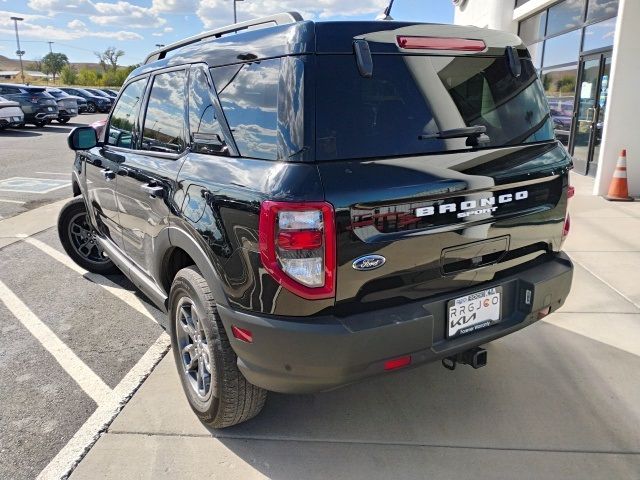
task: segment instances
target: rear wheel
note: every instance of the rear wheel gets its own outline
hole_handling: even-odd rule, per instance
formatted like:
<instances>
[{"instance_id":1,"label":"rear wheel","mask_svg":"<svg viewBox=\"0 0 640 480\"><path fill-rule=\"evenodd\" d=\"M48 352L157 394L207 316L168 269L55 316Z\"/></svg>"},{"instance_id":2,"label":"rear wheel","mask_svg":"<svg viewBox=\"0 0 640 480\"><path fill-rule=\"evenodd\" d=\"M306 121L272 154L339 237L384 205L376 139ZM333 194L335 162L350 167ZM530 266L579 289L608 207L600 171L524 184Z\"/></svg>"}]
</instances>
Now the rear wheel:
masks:
<instances>
[{"instance_id":1,"label":"rear wheel","mask_svg":"<svg viewBox=\"0 0 640 480\"><path fill-rule=\"evenodd\" d=\"M61 117L63 118L58 118L58 122L61 124L66 124L71 119L68 117Z\"/></svg>"},{"instance_id":2,"label":"rear wheel","mask_svg":"<svg viewBox=\"0 0 640 480\"><path fill-rule=\"evenodd\" d=\"M256 416L263 408L267 394L265 390L251 384L247 381L237 367L237 359L219 317L214 299L207 283L195 266L181 269L176 275L172 285L169 299L170 331L173 353L184 390L191 407L201 421L215 428L224 428L244 422Z\"/></svg>"},{"instance_id":3,"label":"rear wheel","mask_svg":"<svg viewBox=\"0 0 640 480\"><path fill-rule=\"evenodd\" d=\"M36 127L41 128L45 126L46 124L46 122L44 121L36 121L34 124Z\"/></svg>"},{"instance_id":4,"label":"rear wheel","mask_svg":"<svg viewBox=\"0 0 640 480\"><path fill-rule=\"evenodd\" d=\"M96 239L95 231L91 227L89 222L85 204L82 197L76 197L64 206L58 218L58 234L63 247L72 260L80 266L93 273L105 274L118 273L118 269L100 247Z\"/></svg>"}]
</instances>

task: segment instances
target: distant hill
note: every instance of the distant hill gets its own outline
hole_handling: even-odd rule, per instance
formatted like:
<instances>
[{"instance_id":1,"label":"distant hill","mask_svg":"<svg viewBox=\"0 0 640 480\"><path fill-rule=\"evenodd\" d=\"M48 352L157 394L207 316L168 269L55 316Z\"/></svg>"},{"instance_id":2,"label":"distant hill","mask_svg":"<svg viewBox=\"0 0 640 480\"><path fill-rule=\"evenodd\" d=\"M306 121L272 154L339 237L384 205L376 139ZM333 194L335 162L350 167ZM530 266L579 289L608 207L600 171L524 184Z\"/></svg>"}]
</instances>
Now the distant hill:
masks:
<instances>
[{"instance_id":1,"label":"distant hill","mask_svg":"<svg viewBox=\"0 0 640 480\"><path fill-rule=\"evenodd\" d=\"M0 55L0 70L20 70L20 64L18 59L11 59L7 57ZM98 63L77 63L71 62L70 64L78 70L84 69L85 68L93 70L100 70L101 68ZM23 59L23 65L25 70L36 70L36 65L34 61L30 60Z\"/></svg>"}]
</instances>

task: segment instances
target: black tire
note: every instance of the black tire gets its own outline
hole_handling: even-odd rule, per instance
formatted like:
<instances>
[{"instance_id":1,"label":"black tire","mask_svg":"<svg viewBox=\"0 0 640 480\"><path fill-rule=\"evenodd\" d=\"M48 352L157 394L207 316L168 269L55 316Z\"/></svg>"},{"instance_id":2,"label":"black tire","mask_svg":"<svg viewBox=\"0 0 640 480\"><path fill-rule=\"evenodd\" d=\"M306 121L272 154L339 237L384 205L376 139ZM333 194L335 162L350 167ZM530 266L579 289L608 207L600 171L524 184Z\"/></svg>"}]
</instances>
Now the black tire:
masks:
<instances>
[{"instance_id":1,"label":"black tire","mask_svg":"<svg viewBox=\"0 0 640 480\"><path fill-rule=\"evenodd\" d=\"M95 103L91 102L88 102L86 111L89 113L94 113L97 111L97 107Z\"/></svg>"},{"instance_id":2,"label":"black tire","mask_svg":"<svg viewBox=\"0 0 640 480\"><path fill-rule=\"evenodd\" d=\"M71 119L68 117L61 117L63 118L58 118L57 121L61 124L66 124Z\"/></svg>"},{"instance_id":3,"label":"black tire","mask_svg":"<svg viewBox=\"0 0 640 480\"><path fill-rule=\"evenodd\" d=\"M173 281L169 298L169 331L175 360L183 388L192 409L202 422L213 428L226 428L246 421L257 415L262 409L266 401L267 391L249 383L237 368L237 356L233 350L218 314L216 304L206 281L194 265L178 271ZM196 391L195 383L201 384L193 378L194 370L185 368L185 363L194 364L194 358L205 370L208 357L209 371L208 394ZM182 326L185 318L182 313L188 306L191 319L197 317L197 326L189 332ZM205 343L200 345L200 354L197 353L197 341L194 336ZM189 346L194 348L183 354ZM185 347L184 342L193 342Z\"/></svg>"},{"instance_id":4,"label":"black tire","mask_svg":"<svg viewBox=\"0 0 640 480\"><path fill-rule=\"evenodd\" d=\"M64 249L71 259L81 267L91 272L105 275L119 272L118 268L104 253L92 237L95 237L87 217L86 207L82 197L76 197L64 206L58 217L58 235Z\"/></svg>"},{"instance_id":5,"label":"black tire","mask_svg":"<svg viewBox=\"0 0 640 480\"><path fill-rule=\"evenodd\" d=\"M40 128L45 127L46 123L45 121L38 121L33 124L37 127Z\"/></svg>"}]
</instances>

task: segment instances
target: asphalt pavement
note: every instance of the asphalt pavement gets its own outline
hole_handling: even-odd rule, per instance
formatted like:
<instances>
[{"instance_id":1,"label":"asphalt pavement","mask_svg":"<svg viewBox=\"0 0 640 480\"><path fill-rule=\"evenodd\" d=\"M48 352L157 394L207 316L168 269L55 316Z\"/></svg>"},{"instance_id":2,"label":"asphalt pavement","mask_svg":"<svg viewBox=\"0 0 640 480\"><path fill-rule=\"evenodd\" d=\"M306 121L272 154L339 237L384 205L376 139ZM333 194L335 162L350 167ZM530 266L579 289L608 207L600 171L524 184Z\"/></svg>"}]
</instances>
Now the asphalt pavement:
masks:
<instances>
[{"instance_id":1,"label":"asphalt pavement","mask_svg":"<svg viewBox=\"0 0 640 480\"><path fill-rule=\"evenodd\" d=\"M85 271L73 263L62 249L55 226L58 210L71 195L70 172L73 156L66 146L66 136L74 124L0 132L0 214L5 218L0 220L0 479L34 479L46 468L56 469L54 474L42 474L41 478L55 478L75 463L94 438L115 415L166 351L168 340L157 322L162 314L150 304L123 275L100 276ZM80 116L77 125L94 122L103 115Z\"/></svg>"},{"instance_id":2,"label":"asphalt pavement","mask_svg":"<svg viewBox=\"0 0 640 480\"><path fill-rule=\"evenodd\" d=\"M65 125L56 122L41 128L29 125L21 129L9 129L0 131L0 219L10 217L69 196L71 176L71 168L74 156L66 144L66 137L74 127L87 125L106 117L106 114L81 114Z\"/></svg>"}]
</instances>

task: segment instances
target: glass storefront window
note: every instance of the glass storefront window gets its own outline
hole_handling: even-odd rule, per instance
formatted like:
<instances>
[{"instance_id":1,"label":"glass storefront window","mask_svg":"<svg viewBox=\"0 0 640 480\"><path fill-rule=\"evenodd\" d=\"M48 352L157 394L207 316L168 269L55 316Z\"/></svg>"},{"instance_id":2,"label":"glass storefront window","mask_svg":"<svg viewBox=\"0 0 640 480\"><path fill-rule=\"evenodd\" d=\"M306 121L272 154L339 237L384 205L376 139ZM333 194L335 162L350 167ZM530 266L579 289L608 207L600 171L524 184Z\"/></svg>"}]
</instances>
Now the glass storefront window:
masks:
<instances>
[{"instance_id":1,"label":"glass storefront window","mask_svg":"<svg viewBox=\"0 0 640 480\"><path fill-rule=\"evenodd\" d=\"M583 24L585 0L565 0L565 1L550 8L548 12L547 35L551 35L574 28L576 28Z\"/></svg>"},{"instance_id":2,"label":"glass storefront window","mask_svg":"<svg viewBox=\"0 0 640 480\"><path fill-rule=\"evenodd\" d=\"M613 46L616 23L616 18L614 18L585 27L585 33L583 47L583 51L588 51Z\"/></svg>"},{"instance_id":3,"label":"glass storefront window","mask_svg":"<svg viewBox=\"0 0 640 480\"><path fill-rule=\"evenodd\" d=\"M527 45L540 41L544 37L546 22L547 12L545 11L520 22L519 35L523 42Z\"/></svg>"},{"instance_id":4,"label":"glass storefront window","mask_svg":"<svg viewBox=\"0 0 640 480\"><path fill-rule=\"evenodd\" d=\"M538 42L527 47L530 53L533 65L538 71L542 65L542 58L543 46L544 42Z\"/></svg>"},{"instance_id":5,"label":"glass storefront window","mask_svg":"<svg viewBox=\"0 0 640 480\"><path fill-rule=\"evenodd\" d=\"M568 145L574 109L574 101L576 90L578 71L577 64L570 66L547 70L543 72L541 77L546 96L550 107L551 115L554 125L554 131L556 138L565 145Z\"/></svg>"},{"instance_id":6,"label":"glass storefront window","mask_svg":"<svg viewBox=\"0 0 640 480\"><path fill-rule=\"evenodd\" d=\"M550 39L545 42L545 53L543 66L551 66L574 62L578 59L580 48L582 30L576 30Z\"/></svg>"},{"instance_id":7,"label":"glass storefront window","mask_svg":"<svg viewBox=\"0 0 640 480\"><path fill-rule=\"evenodd\" d=\"M606 18L616 15L618 11L619 0L589 0L587 12L587 22L599 19Z\"/></svg>"}]
</instances>

